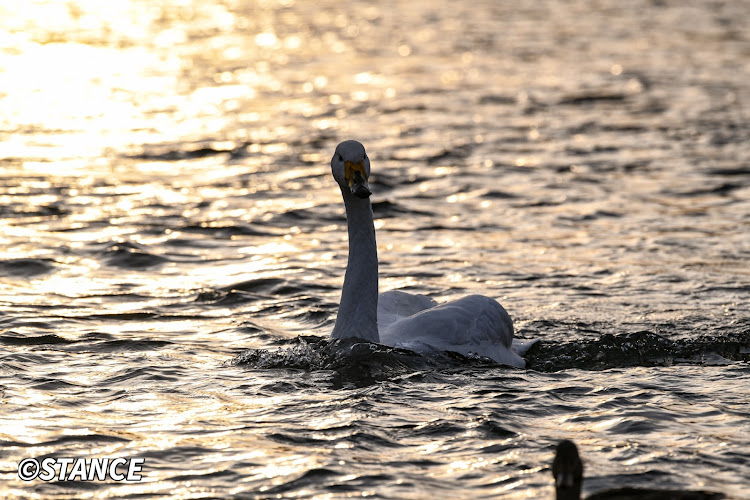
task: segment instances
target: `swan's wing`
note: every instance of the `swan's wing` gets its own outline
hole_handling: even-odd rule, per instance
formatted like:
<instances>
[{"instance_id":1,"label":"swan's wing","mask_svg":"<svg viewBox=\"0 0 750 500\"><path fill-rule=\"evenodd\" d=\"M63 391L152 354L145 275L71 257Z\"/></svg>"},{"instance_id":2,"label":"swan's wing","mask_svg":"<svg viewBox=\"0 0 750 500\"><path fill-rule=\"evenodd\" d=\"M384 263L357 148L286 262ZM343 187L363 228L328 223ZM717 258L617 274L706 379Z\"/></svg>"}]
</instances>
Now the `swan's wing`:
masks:
<instances>
[{"instance_id":1,"label":"swan's wing","mask_svg":"<svg viewBox=\"0 0 750 500\"><path fill-rule=\"evenodd\" d=\"M501 305L491 298L479 295L471 295L458 300L421 311L413 315L396 321L384 328L380 328L380 342L388 345L408 347L423 344L445 351L455 351L466 355L475 354L489 357L500 363L512 366L525 367L525 361L512 350L513 336L513 325L510 317Z\"/></svg>"},{"instance_id":2,"label":"swan's wing","mask_svg":"<svg viewBox=\"0 0 750 500\"><path fill-rule=\"evenodd\" d=\"M424 295L416 294L411 294L397 290L380 293L378 299L377 319L379 331L387 328L395 322L437 305L435 300Z\"/></svg>"}]
</instances>

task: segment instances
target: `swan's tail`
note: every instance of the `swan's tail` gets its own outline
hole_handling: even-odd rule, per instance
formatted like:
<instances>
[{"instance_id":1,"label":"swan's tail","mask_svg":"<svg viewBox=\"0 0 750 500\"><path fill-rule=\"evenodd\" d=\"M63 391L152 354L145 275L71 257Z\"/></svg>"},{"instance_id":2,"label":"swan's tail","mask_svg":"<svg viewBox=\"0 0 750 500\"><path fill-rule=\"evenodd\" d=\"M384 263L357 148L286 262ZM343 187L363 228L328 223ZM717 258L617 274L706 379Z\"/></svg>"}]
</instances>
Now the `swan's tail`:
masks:
<instances>
[{"instance_id":1,"label":"swan's tail","mask_svg":"<svg viewBox=\"0 0 750 500\"><path fill-rule=\"evenodd\" d=\"M514 338L512 342L512 350L518 355L523 357L533 345L539 341L539 339L531 339L527 340Z\"/></svg>"}]
</instances>

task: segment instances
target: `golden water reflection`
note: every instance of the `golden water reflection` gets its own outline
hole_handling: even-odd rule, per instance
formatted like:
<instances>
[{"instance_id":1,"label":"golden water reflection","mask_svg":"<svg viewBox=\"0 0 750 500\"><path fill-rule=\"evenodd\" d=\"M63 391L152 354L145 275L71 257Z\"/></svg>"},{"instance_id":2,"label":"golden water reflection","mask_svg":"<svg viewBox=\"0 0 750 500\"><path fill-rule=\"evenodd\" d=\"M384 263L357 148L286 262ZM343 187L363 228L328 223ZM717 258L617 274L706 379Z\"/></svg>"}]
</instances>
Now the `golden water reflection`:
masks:
<instances>
[{"instance_id":1,"label":"golden water reflection","mask_svg":"<svg viewBox=\"0 0 750 500\"><path fill-rule=\"evenodd\" d=\"M12 417L2 417L2 440L44 443L69 429L127 436L128 444L99 445L88 452L105 454L207 447L189 470L207 474L248 461L241 474L267 488L325 466L337 449L352 457L361 443L344 435L361 424L378 424L371 409L353 410L343 391L285 391L276 374L253 373L225 364L241 348L278 346L278 337L328 333L345 265L346 239L340 194L330 180L326 163L335 142L353 135L367 144L373 167L382 289L407 288L447 299L473 291L502 297L521 328L540 318L552 325L577 325L625 317L628 321L667 320L696 312L695 294L707 296L728 316L743 304L720 290L748 274L736 249L748 246L743 213L730 207L742 197L734 179L717 192L668 198L671 189L687 192L708 179L702 169L741 159L732 141L718 149L689 119L733 103L722 95L718 105L702 89L710 74L715 88L731 87L714 68L731 54L717 36L673 59L674 45L701 35L654 28L648 37L669 36L670 47L629 36L631 27L653 23L662 28L682 28L637 7L616 27L608 15L585 16L586 2L543 2L535 8L502 2L331 2L178 0L0 2L0 166L5 177L0 205L11 208L0 222L2 259L37 258L51 266L48 272L0 281L0 300L19 318L13 336L54 332L62 347L31 346L30 377L62 379L62 388L11 388L4 402L18 409ZM462 433L467 452L444 437L413 436L415 453L398 450L400 457L448 457L432 476L449 481L459 472L487 476L540 452L529 447L487 459L471 455L491 438ZM590 410L547 417L527 411L523 426L538 425L539 436L592 430L606 436L624 417L580 420ZM204 289L221 289L248 281L279 280L287 289L237 304L196 300ZM117 494L163 492L186 498L201 492L200 480L170 483L177 468L161 465L150 477L163 483L126 486ZM419 428L446 417L443 404L404 394L395 402ZM310 423L311 435L324 442L316 451L263 437L290 423L292 427ZM493 492L511 488L519 497L539 470L526 465L494 479ZM434 394L450 394L452 418L474 421L457 391L429 385ZM114 252L129 245L148 259L142 268L112 262ZM704 72L681 87L676 76L696 60ZM674 174L688 162L674 156L682 148L698 156L695 170ZM61 448L42 444L15 453L45 454ZM33 355L62 368L51 376ZM656 80L652 93L633 67ZM507 380L524 394L531 390L525 382ZM318 414L311 403L339 407ZM11 472L16 464L3 460L0 469ZM136 347L120 351L119 341Z\"/></svg>"},{"instance_id":2,"label":"golden water reflection","mask_svg":"<svg viewBox=\"0 0 750 500\"><path fill-rule=\"evenodd\" d=\"M384 121L378 128L402 127L398 119L375 115L371 103L382 104L413 91L415 85L455 86L479 71L471 68L478 60L467 50L456 56L434 28L423 27L413 32L400 31L401 18L383 7L354 2L346 15L284 1L243 3L203 1L113 2L47 0L0 6L3 84L1 92L3 140L0 144L0 158L16 158L28 163L54 161L71 169L116 161L118 155L141 152L146 145L220 140L231 147L270 141L282 143L285 137L304 137L306 130L356 131L358 136L372 134L374 121ZM418 49L436 58L434 68L409 62ZM395 35L384 47L375 36L379 26ZM458 24L446 21L437 27L453 36L461 32ZM401 13L413 18L420 12L405 8ZM497 83L501 75L490 75Z\"/></svg>"}]
</instances>

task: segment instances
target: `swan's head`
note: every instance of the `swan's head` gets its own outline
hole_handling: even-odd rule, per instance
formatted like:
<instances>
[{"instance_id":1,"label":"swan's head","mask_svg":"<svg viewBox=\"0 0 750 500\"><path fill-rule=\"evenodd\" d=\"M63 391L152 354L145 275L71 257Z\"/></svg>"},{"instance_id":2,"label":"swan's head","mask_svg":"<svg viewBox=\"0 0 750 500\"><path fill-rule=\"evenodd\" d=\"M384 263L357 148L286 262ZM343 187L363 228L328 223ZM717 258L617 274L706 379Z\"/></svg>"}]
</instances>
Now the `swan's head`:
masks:
<instances>
[{"instance_id":1,"label":"swan's head","mask_svg":"<svg viewBox=\"0 0 750 500\"><path fill-rule=\"evenodd\" d=\"M368 198L371 193L368 184L368 180L370 172L370 163L364 147L361 143L353 140L349 140L341 143L337 146L331 161L331 168L334 177L343 190L348 190L354 195L360 198Z\"/></svg>"},{"instance_id":2,"label":"swan's head","mask_svg":"<svg viewBox=\"0 0 750 500\"><path fill-rule=\"evenodd\" d=\"M558 500L579 499L582 483L583 469L583 465L580 459L576 445L572 441L564 440L558 443L552 469L555 480L556 491Z\"/></svg>"}]
</instances>

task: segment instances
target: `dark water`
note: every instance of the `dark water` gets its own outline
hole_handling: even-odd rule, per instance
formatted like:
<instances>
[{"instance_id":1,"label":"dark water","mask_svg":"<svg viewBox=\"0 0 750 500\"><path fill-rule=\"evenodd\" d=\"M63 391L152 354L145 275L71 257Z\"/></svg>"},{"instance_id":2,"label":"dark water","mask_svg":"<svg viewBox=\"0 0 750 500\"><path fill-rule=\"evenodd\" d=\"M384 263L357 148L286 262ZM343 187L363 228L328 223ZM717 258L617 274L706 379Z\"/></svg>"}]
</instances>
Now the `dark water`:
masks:
<instances>
[{"instance_id":1,"label":"dark water","mask_svg":"<svg viewBox=\"0 0 750 500\"><path fill-rule=\"evenodd\" d=\"M619 486L704 489L750 499L750 121L750 5L746 2L603 2L543 1L524 6L509 2L132 2L36 2L0 4L0 485L4 498L168 497L181 498L551 498L551 458L558 439L575 439L586 463L586 492ZM480 292L498 298L515 320L518 337L542 339L528 354L529 370L512 369L448 353L429 357L369 344L332 345L326 340L335 319L347 252L344 210L327 164L337 142L352 137L364 142L372 161L372 188L379 247L381 290L400 288L446 300ZM21 482L16 473L21 459L49 457L145 457L144 482Z\"/></svg>"}]
</instances>

